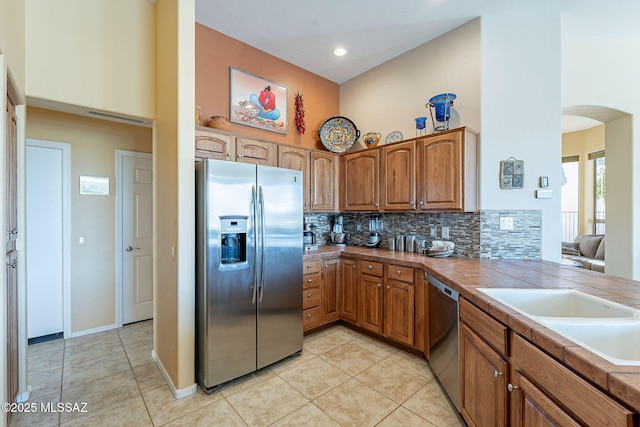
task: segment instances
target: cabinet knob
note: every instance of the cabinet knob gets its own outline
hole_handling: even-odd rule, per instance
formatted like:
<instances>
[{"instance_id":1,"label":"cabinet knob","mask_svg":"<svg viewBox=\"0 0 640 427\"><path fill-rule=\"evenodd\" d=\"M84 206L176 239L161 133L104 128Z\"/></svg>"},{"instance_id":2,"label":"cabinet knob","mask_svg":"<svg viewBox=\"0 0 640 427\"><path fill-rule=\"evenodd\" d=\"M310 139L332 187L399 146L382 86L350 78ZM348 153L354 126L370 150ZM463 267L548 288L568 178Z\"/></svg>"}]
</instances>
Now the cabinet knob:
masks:
<instances>
[{"instance_id":1,"label":"cabinet knob","mask_svg":"<svg viewBox=\"0 0 640 427\"><path fill-rule=\"evenodd\" d=\"M512 391L519 389L519 387L517 386L515 386L510 383L509 383L507 388L508 388L509 393L510 392L514 392Z\"/></svg>"},{"instance_id":2,"label":"cabinet knob","mask_svg":"<svg viewBox=\"0 0 640 427\"><path fill-rule=\"evenodd\" d=\"M390 287L392 286L388 285L387 284L386 289L390 289Z\"/></svg>"},{"instance_id":3,"label":"cabinet knob","mask_svg":"<svg viewBox=\"0 0 640 427\"><path fill-rule=\"evenodd\" d=\"M368 268L369 269L371 270L373 267L372 265L369 265Z\"/></svg>"},{"instance_id":4,"label":"cabinet knob","mask_svg":"<svg viewBox=\"0 0 640 427\"><path fill-rule=\"evenodd\" d=\"M498 377L503 375L502 373L497 371L498 370L494 370L494 378L498 378Z\"/></svg>"},{"instance_id":5,"label":"cabinet knob","mask_svg":"<svg viewBox=\"0 0 640 427\"><path fill-rule=\"evenodd\" d=\"M410 204L411 205L413 206L414 205L414 201L411 201Z\"/></svg>"},{"instance_id":6,"label":"cabinet knob","mask_svg":"<svg viewBox=\"0 0 640 427\"><path fill-rule=\"evenodd\" d=\"M312 267L311 265L307 265L307 267L308 269Z\"/></svg>"},{"instance_id":7,"label":"cabinet knob","mask_svg":"<svg viewBox=\"0 0 640 427\"><path fill-rule=\"evenodd\" d=\"M356 268L356 265L354 264L353 263L352 268Z\"/></svg>"},{"instance_id":8,"label":"cabinet knob","mask_svg":"<svg viewBox=\"0 0 640 427\"><path fill-rule=\"evenodd\" d=\"M420 205L424 205L424 201L420 201Z\"/></svg>"},{"instance_id":9,"label":"cabinet knob","mask_svg":"<svg viewBox=\"0 0 640 427\"><path fill-rule=\"evenodd\" d=\"M379 283L377 283L377 287L380 288L381 286L381 284Z\"/></svg>"},{"instance_id":10,"label":"cabinet knob","mask_svg":"<svg viewBox=\"0 0 640 427\"><path fill-rule=\"evenodd\" d=\"M227 153L226 156L229 157L230 157L230 153Z\"/></svg>"},{"instance_id":11,"label":"cabinet knob","mask_svg":"<svg viewBox=\"0 0 640 427\"><path fill-rule=\"evenodd\" d=\"M328 265L325 265L325 268L328 268Z\"/></svg>"},{"instance_id":12,"label":"cabinet knob","mask_svg":"<svg viewBox=\"0 0 640 427\"><path fill-rule=\"evenodd\" d=\"M240 158L243 156L240 154L238 154L237 157Z\"/></svg>"},{"instance_id":13,"label":"cabinet knob","mask_svg":"<svg viewBox=\"0 0 640 427\"><path fill-rule=\"evenodd\" d=\"M380 205L378 203L374 203L374 206L378 207Z\"/></svg>"},{"instance_id":14,"label":"cabinet knob","mask_svg":"<svg viewBox=\"0 0 640 427\"><path fill-rule=\"evenodd\" d=\"M308 281L308 283L312 283L312 279L308 279L307 283Z\"/></svg>"},{"instance_id":15,"label":"cabinet knob","mask_svg":"<svg viewBox=\"0 0 640 427\"><path fill-rule=\"evenodd\" d=\"M308 295L308 298L311 298L312 296L312 295L310 292Z\"/></svg>"},{"instance_id":16,"label":"cabinet knob","mask_svg":"<svg viewBox=\"0 0 640 427\"><path fill-rule=\"evenodd\" d=\"M310 318L311 318L311 314L307 314L307 317Z\"/></svg>"},{"instance_id":17,"label":"cabinet knob","mask_svg":"<svg viewBox=\"0 0 640 427\"><path fill-rule=\"evenodd\" d=\"M401 271L399 270L397 270L397 275L401 275Z\"/></svg>"}]
</instances>

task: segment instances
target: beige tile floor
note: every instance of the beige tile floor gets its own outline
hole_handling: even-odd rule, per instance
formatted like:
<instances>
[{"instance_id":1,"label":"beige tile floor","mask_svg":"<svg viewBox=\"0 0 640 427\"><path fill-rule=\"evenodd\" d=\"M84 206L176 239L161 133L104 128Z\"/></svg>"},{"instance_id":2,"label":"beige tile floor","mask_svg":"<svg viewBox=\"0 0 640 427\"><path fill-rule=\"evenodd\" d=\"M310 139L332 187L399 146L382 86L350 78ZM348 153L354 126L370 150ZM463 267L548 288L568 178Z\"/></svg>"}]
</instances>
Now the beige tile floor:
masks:
<instances>
[{"instance_id":1,"label":"beige tile floor","mask_svg":"<svg viewBox=\"0 0 640 427\"><path fill-rule=\"evenodd\" d=\"M76 403L86 402L86 413L49 413L15 413L10 426L310 426L465 426L443 392L426 361L340 326L334 327L305 338L303 353L225 385L210 395L200 392L176 401L150 355L152 347L152 322L147 321L87 336L32 345L28 348L30 382L32 394L29 402Z\"/></svg>"}]
</instances>

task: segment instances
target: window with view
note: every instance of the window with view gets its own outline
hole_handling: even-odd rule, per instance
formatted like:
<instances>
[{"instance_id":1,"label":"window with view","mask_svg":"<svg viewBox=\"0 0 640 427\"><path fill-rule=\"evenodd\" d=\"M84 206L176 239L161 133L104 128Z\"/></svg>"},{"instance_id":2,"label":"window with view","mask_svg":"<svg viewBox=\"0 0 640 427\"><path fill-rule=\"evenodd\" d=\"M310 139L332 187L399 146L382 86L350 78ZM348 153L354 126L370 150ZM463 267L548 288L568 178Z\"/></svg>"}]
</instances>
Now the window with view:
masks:
<instances>
[{"instance_id":1,"label":"window with view","mask_svg":"<svg viewBox=\"0 0 640 427\"><path fill-rule=\"evenodd\" d=\"M589 154L589 158L594 161L594 234L605 234L606 205L605 201L606 197L605 166L605 155L604 150L600 152Z\"/></svg>"}]
</instances>

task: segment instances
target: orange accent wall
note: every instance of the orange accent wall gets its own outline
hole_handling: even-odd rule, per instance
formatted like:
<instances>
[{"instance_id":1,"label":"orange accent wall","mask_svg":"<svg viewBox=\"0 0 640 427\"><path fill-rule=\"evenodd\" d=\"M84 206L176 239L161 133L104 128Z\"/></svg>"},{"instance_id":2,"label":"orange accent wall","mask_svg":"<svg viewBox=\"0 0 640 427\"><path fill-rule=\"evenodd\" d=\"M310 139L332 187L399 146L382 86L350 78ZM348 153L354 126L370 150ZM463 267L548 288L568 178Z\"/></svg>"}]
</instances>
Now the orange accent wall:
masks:
<instances>
[{"instance_id":1,"label":"orange accent wall","mask_svg":"<svg viewBox=\"0 0 640 427\"><path fill-rule=\"evenodd\" d=\"M252 137L309 148L324 149L316 132L326 119L339 113L339 85L316 75L200 24L196 23L195 30L195 90L196 102L202 109L202 125L207 126L211 116L219 115L229 118L229 68L233 67L238 69L287 86L288 90L288 131L287 135L232 123L232 132ZM299 134L295 127L294 120L295 115L294 96L299 89L304 97L306 131L304 135Z\"/></svg>"}]
</instances>

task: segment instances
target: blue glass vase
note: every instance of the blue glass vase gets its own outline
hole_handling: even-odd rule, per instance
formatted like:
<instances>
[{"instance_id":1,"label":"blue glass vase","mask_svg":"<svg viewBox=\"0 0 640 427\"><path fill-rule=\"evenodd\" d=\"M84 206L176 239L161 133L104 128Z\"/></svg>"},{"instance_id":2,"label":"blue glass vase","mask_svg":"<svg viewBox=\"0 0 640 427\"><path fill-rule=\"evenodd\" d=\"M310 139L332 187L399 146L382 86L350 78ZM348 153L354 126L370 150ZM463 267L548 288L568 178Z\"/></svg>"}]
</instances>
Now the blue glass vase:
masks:
<instances>
[{"instance_id":1,"label":"blue glass vase","mask_svg":"<svg viewBox=\"0 0 640 427\"><path fill-rule=\"evenodd\" d=\"M452 93L443 93L430 98L426 106L429 108L432 116L432 120L434 120L434 129L437 131L449 130L449 121L451 114L451 109L453 105L453 101L456 99L456 95ZM442 124L438 126L435 126L436 121ZM435 109L435 121L433 118L434 111Z\"/></svg>"}]
</instances>

